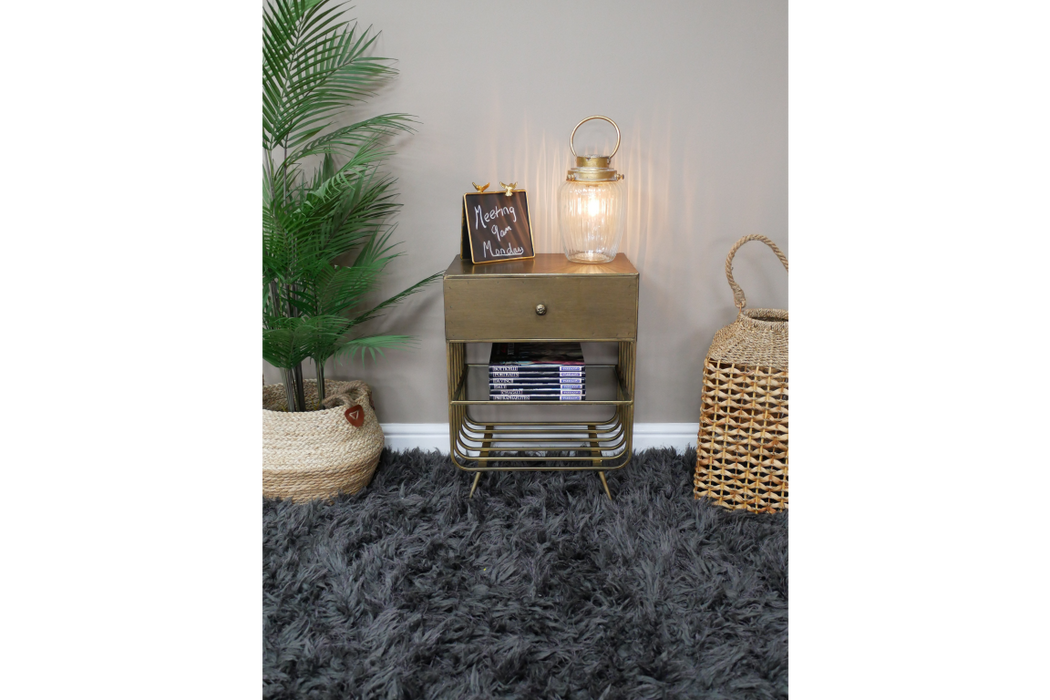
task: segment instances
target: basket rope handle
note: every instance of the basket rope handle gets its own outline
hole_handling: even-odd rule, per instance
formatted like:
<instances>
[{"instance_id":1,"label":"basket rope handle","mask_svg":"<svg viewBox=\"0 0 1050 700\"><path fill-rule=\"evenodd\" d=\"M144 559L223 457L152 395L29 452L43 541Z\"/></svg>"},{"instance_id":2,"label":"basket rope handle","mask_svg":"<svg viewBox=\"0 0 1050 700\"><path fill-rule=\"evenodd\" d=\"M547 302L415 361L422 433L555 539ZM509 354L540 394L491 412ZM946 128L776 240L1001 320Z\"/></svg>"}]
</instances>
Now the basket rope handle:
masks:
<instances>
[{"instance_id":1,"label":"basket rope handle","mask_svg":"<svg viewBox=\"0 0 1050 700\"><path fill-rule=\"evenodd\" d=\"M333 408L339 405L345 405L350 406L358 402L364 398L371 398L371 388L363 381L359 380L355 380L348 383L344 390L336 394L326 397L322 404L327 408Z\"/></svg>"},{"instance_id":2,"label":"basket rope handle","mask_svg":"<svg viewBox=\"0 0 1050 700\"><path fill-rule=\"evenodd\" d=\"M788 271L788 260L778 247L768 237L758 234L750 234L739 239L730 250L726 260L725 269L726 275L730 286L733 292L735 303L738 311L742 311L746 305L746 299L743 291L733 278L732 269L732 261L738 249L743 245L749 241L758 240L768 245L773 251L783 265L786 272Z\"/></svg>"}]
</instances>

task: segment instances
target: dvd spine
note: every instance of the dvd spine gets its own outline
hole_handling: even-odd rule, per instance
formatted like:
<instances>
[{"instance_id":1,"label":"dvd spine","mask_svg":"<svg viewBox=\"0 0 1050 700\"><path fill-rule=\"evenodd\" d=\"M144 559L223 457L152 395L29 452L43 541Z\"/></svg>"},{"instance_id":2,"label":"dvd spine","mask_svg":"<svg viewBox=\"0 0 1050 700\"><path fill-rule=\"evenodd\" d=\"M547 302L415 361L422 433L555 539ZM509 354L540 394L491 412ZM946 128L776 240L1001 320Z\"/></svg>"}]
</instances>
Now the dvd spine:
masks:
<instances>
[{"instance_id":1,"label":"dvd spine","mask_svg":"<svg viewBox=\"0 0 1050 700\"><path fill-rule=\"evenodd\" d=\"M584 376L586 372L584 367L575 367L558 369L556 368L533 368L521 369L515 368L509 369L501 367L489 366L489 376L521 377L538 376Z\"/></svg>"},{"instance_id":2,"label":"dvd spine","mask_svg":"<svg viewBox=\"0 0 1050 700\"><path fill-rule=\"evenodd\" d=\"M520 379L500 379L498 378L490 379L489 384L492 388L505 386L516 387L542 387L567 388L582 387L586 383L583 378L567 377L560 378L556 377L550 378Z\"/></svg>"},{"instance_id":3,"label":"dvd spine","mask_svg":"<svg viewBox=\"0 0 1050 700\"><path fill-rule=\"evenodd\" d=\"M584 391L537 391L525 389L503 389L501 390L490 390L490 396L497 395L526 395L549 396L579 396L584 394Z\"/></svg>"},{"instance_id":4,"label":"dvd spine","mask_svg":"<svg viewBox=\"0 0 1050 700\"><path fill-rule=\"evenodd\" d=\"M490 396L490 400L497 401L576 401L585 400L583 395L552 395L548 396L542 395L514 394L509 395L494 395Z\"/></svg>"}]
</instances>

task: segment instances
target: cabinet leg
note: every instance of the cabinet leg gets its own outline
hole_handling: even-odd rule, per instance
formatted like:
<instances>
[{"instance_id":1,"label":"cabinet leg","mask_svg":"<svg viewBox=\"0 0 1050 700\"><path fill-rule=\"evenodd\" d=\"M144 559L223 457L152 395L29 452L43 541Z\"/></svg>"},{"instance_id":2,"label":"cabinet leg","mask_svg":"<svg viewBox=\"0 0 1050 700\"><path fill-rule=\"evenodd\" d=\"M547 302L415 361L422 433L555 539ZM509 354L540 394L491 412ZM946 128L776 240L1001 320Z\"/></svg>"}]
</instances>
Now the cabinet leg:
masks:
<instances>
[{"instance_id":1,"label":"cabinet leg","mask_svg":"<svg viewBox=\"0 0 1050 700\"><path fill-rule=\"evenodd\" d=\"M597 438L597 425L588 425L591 446L593 455L592 462L593 466L601 466L602 462L602 455L600 443ZM605 476L603 471L597 471L600 477L605 491L609 500L612 500L611 494L609 490Z\"/></svg>"},{"instance_id":2,"label":"cabinet leg","mask_svg":"<svg viewBox=\"0 0 1050 700\"><path fill-rule=\"evenodd\" d=\"M490 455L492 448L493 426L485 425L486 429L482 440L478 455L479 457L484 456L488 457ZM468 498L472 498L482 473L483 472L477 471Z\"/></svg>"}]
</instances>

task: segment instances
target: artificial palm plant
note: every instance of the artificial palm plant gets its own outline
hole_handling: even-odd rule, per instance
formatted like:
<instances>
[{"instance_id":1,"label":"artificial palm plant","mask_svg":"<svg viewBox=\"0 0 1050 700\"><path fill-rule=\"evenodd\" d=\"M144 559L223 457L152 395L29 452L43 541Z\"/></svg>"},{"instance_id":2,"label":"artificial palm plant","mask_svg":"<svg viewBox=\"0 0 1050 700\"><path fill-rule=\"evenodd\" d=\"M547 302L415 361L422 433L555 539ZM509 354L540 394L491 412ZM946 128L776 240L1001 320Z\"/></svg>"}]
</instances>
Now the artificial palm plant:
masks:
<instances>
[{"instance_id":1,"label":"artificial palm plant","mask_svg":"<svg viewBox=\"0 0 1050 700\"><path fill-rule=\"evenodd\" d=\"M379 172L379 166L390 153L383 143L393 133L411 131L411 118L405 114L384 114L339 127L349 109L373 95L379 84L396 74L388 59L367 56L377 36L340 19L344 8L328 0L270 0L264 12L263 47L263 358L282 370L290 410L306 411L301 363L311 357L316 365L319 400L324 399L324 364L330 357L382 353L383 349L406 345L410 335L363 335L357 327L439 277L440 272L375 305L364 303L387 266L396 256L389 217L400 206L395 200L394 179Z\"/></svg>"}]
</instances>

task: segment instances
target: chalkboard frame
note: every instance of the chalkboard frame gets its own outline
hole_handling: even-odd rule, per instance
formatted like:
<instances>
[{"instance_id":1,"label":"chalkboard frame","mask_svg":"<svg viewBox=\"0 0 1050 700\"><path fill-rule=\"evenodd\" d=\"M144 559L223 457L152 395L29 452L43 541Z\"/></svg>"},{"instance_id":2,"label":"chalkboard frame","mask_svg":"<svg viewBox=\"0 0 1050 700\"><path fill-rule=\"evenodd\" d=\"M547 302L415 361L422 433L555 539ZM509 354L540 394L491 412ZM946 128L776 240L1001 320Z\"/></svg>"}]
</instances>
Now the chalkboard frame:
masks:
<instances>
[{"instance_id":1,"label":"chalkboard frame","mask_svg":"<svg viewBox=\"0 0 1050 700\"><path fill-rule=\"evenodd\" d=\"M471 192L463 194L463 207L461 253L461 257L464 261L469 257L472 263L477 265L497 263L536 258L531 220L531 209L528 203L526 189L511 189L512 198L523 203L525 210L524 221L528 235L528 241L521 240L524 255L513 257L502 257L494 259L480 259L475 254L475 248L481 252L483 243L479 235L487 232L475 230L470 224L469 210L471 198L485 198L498 197L507 198L506 191L500 190L489 192ZM520 194L520 201L515 196Z\"/></svg>"}]
</instances>

